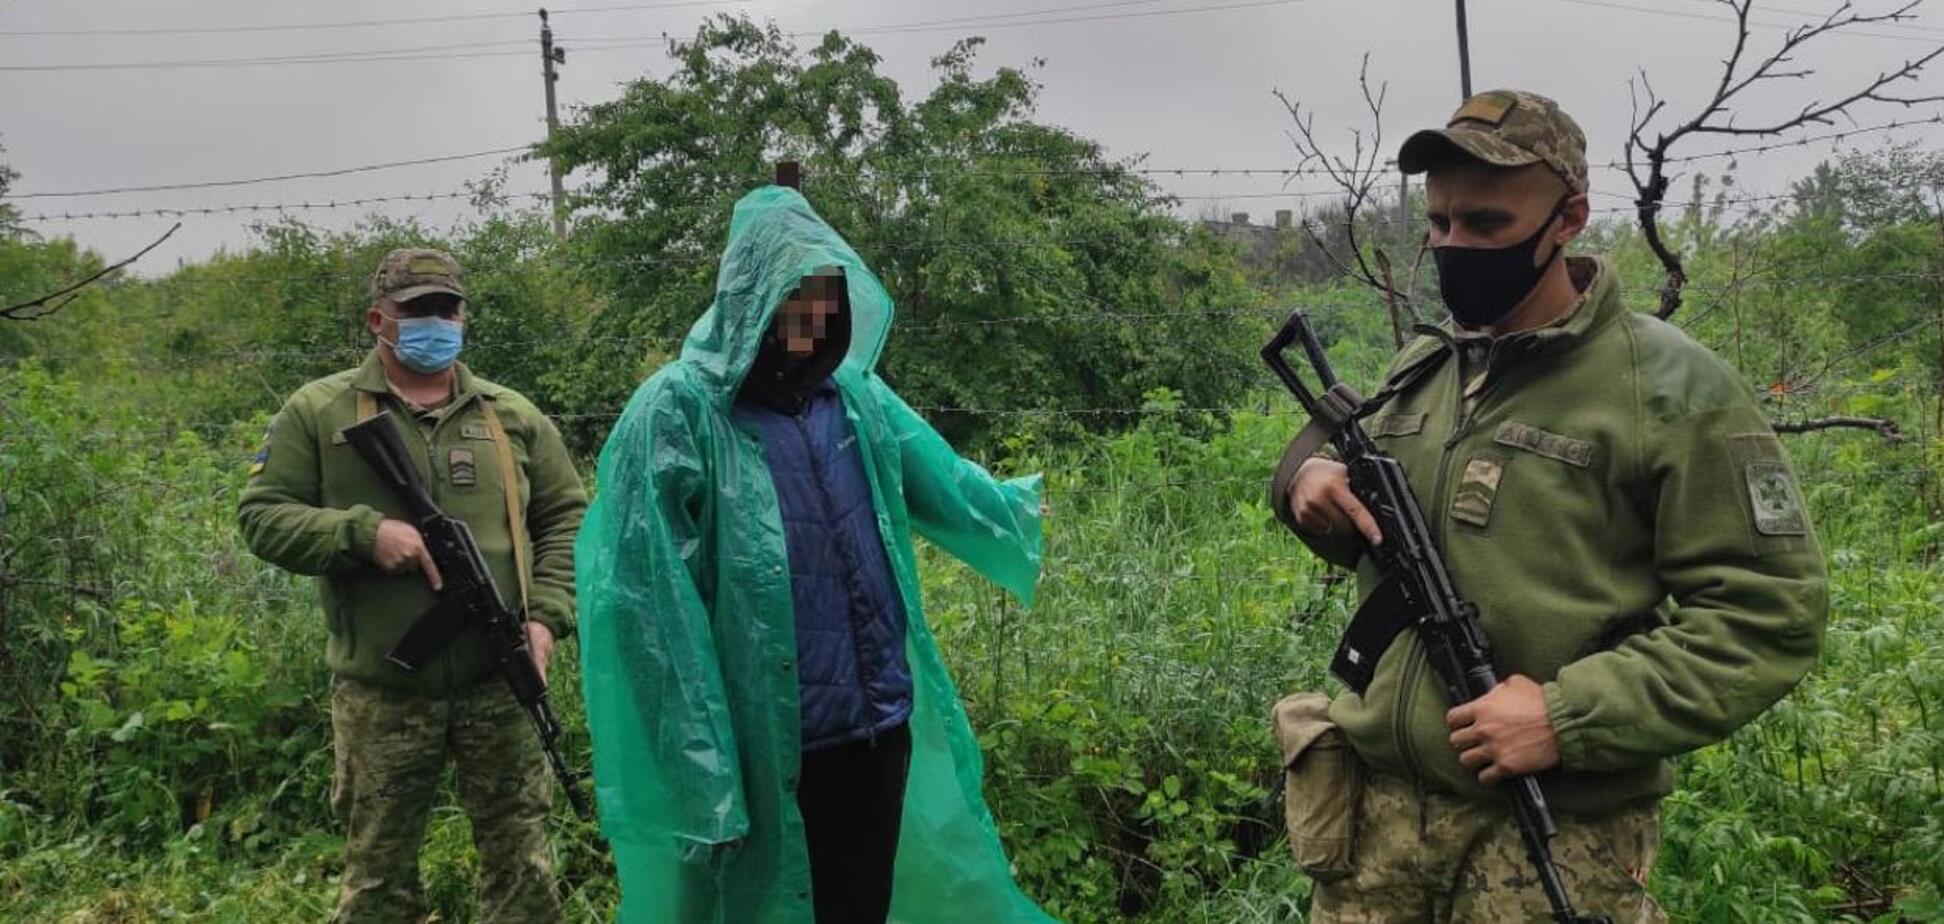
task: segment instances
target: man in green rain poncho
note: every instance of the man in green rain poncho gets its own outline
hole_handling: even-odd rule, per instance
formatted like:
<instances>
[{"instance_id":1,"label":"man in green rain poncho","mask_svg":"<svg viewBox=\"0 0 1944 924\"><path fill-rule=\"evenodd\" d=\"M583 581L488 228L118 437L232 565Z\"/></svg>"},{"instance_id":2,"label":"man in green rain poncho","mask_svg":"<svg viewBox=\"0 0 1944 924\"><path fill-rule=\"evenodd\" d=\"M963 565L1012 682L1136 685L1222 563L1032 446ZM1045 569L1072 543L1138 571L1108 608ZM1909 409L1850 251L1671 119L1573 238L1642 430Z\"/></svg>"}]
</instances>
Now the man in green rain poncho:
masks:
<instances>
[{"instance_id":1,"label":"man in green rain poncho","mask_svg":"<svg viewBox=\"0 0 1944 924\"><path fill-rule=\"evenodd\" d=\"M882 921L997 924L1050 921L1015 885L981 792L981 754L923 613L911 532L922 535L1030 604L1042 548L1038 476L1001 482L957 454L874 371L894 313L882 284L797 191L775 185L749 193L735 207L713 304L691 329L680 356L638 388L601 454L596 495L576 547L585 692L601 821L615 853L625 923L850 924Z\"/></svg>"}]
</instances>

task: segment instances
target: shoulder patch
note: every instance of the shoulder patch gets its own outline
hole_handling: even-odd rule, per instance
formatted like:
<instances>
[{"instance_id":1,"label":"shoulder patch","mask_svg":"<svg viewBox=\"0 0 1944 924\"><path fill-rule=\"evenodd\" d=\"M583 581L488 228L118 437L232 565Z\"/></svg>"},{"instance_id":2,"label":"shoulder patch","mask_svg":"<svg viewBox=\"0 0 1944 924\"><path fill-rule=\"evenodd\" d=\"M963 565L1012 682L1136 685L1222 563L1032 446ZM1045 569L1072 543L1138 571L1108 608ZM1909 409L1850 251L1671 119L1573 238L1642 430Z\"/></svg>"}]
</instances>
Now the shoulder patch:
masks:
<instances>
[{"instance_id":1,"label":"shoulder patch","mask_svg":"<svg viewBox=\"0 0 1944 924\"><path fill-rule=\"evenodd\" d=\"M1775 536L1798 536L1807 534L1807 520L1799 494L1788 466L1780 461L1752 461L1745 464L1744 478L1756 530L1761 534Z\"/></svg>"},{"instance_id":2,"label":"shoulder patch","mask_svg":"<svg viewBox=\"0 0 1944 924\"><path fill-rule=\"evenodd\" d=\"M253 477L263 471L270 456L271 443L277 419L273 417L266 429L261 446L252 458L246 477Z\"/></svg>"}]
</instances>

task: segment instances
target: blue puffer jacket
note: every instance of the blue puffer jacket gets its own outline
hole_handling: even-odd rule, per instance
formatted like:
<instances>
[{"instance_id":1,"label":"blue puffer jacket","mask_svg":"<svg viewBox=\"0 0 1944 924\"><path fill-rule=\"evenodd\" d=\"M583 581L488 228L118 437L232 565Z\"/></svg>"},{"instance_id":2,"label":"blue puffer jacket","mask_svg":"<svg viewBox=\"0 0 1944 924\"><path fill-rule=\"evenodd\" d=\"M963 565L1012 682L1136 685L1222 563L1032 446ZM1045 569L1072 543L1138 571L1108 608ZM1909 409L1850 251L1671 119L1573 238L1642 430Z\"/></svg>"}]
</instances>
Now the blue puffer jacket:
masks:
<instances>
[{"instance_id":1,"label":"blue puffer jacket","mask_svg":"<svg viewBox=\"0 0 1944 924\"><path fill-rule=\"evenodd\" d=\"M906 616L876 519L871 490L840 393L828 381L811 395L798 415L787 414L753 402L737 402L733 413L737 422L759 434L779 502L791 572L796 633L803 752L810 752L885 733L908 720L912 706L912 682L905 651Z\"/></svg>"}]
</instances>

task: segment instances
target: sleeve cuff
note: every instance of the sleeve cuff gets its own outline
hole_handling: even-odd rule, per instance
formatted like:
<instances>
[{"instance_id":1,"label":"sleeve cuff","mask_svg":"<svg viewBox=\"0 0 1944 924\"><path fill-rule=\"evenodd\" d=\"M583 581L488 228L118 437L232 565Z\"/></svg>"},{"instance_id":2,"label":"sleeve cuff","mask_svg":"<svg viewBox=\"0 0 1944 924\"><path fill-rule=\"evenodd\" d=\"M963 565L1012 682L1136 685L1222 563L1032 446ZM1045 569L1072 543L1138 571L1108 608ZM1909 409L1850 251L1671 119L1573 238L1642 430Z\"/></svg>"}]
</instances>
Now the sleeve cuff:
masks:
<instances>
[{"instance_id":1,"label":"sleeve cuff","mask_svg":"<svg viewBox=\"0 0 1944 924\"><path fill-rule=\"evenodd\" d=\"M1581 729L1576 726L1577 714L1557 680L1542 685L1548 721L1552 728L1556 739L1562 769L1571 770L1584 769L1588 758L1586 745Z\"/></svg>"},{"instance_id":2,"label":"sleeve cuff","mask_svg":"<svg viewBox=\"0 0 1944 924\"><path fill-rule=\"evenodd\" d=\"M575 634L577 627L576 622L570 617L565 617L555 612L537 612L529 611L529 619L545 626L553 636L556 642L565 640Z\"/></svg>"},{"instance_id":3,"label":"sleeve cuff","mask_svg":"<svg viewBox=\"0 0 1944 924\"><path fill-rule=\"evenodd\" d=\"M374 559L376 537L383 515L377 509L364 505L359 505L350 509L351 520L350 529L350 552L357 560L369 562Z\"/></svg>"}]
</instances>

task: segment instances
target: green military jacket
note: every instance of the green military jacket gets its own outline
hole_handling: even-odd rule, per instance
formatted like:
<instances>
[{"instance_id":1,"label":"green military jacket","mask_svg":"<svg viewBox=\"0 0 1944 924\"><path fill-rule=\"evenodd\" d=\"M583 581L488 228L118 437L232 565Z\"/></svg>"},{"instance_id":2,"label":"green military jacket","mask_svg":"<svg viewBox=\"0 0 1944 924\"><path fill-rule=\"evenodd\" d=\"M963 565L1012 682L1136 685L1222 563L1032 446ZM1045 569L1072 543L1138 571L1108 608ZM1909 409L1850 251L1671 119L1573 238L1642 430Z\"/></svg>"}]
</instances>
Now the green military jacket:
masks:
<instances>
[{"instance_id":1,"label":"green military jacket","mask_svg":"<svg viewBox=\"0 0 1944 924\"><path fill-rule=\"evenodd\" d=\"M518 607L520 592L502 473L486 414L497 412L510 444L520 502L524 505L529 583L528 615L562 639L574 631L574 540L587 503L581 482L555 426L523 396L456 368L454 400L420 421L391 392L375 350L360 367L308 383L288 399L273 421L240 502L239 517L246 544L260 558L299 574L317 575L329 633L326 659L337 675L394 688L444 693L462 689L490 675L495 663L481 632L464 632L417 674L408 674L383 657L435 598L421 573L384 574L371 557L379 523L385 518L408 519L404 506L339 433L357 421L358 391L371 393L379 410L391 410L407 448L414 452L429 493L442 510L469 525L508 605Z\"/></svg>"},{"instance_id":2,"label":"green military jacket","mask_svg":"<svg viewBox=\"0 0 1944 924\"><path fill-rule=\"evenodd\" d=\"M1721 740L1789 691L1816 661L1827 609L1826 569L1786 454L1745 380L1676 327L1625 307L1610 263L1571 258L1584 300L1564 322L1491 341L1470 403L1464 399L1460 362L1447 356L1364 423L1373 440L1402 462L1459 591L1477 604L1501 670L1540 681L1563 764L1540 778L1550 802L1568 812L1599 813L1672 791L1671 756ZM1336 696L1329 713L1365 762L1440 791L1488 799L1475 774L1459 766L1444 716L1450 704L1414 632L1407 630L1384 653L1366 693ZM1323 558L1357 569L1366 599L1377 579L1358 537L1304 535L1297 535ZM1446 325L1424 325L1392 364L1395 377L1438 351L1456 353L1460 337ZM1278 514L1293 530L1284 478L1272 494Z\"/></svg>"}]
</instances>

